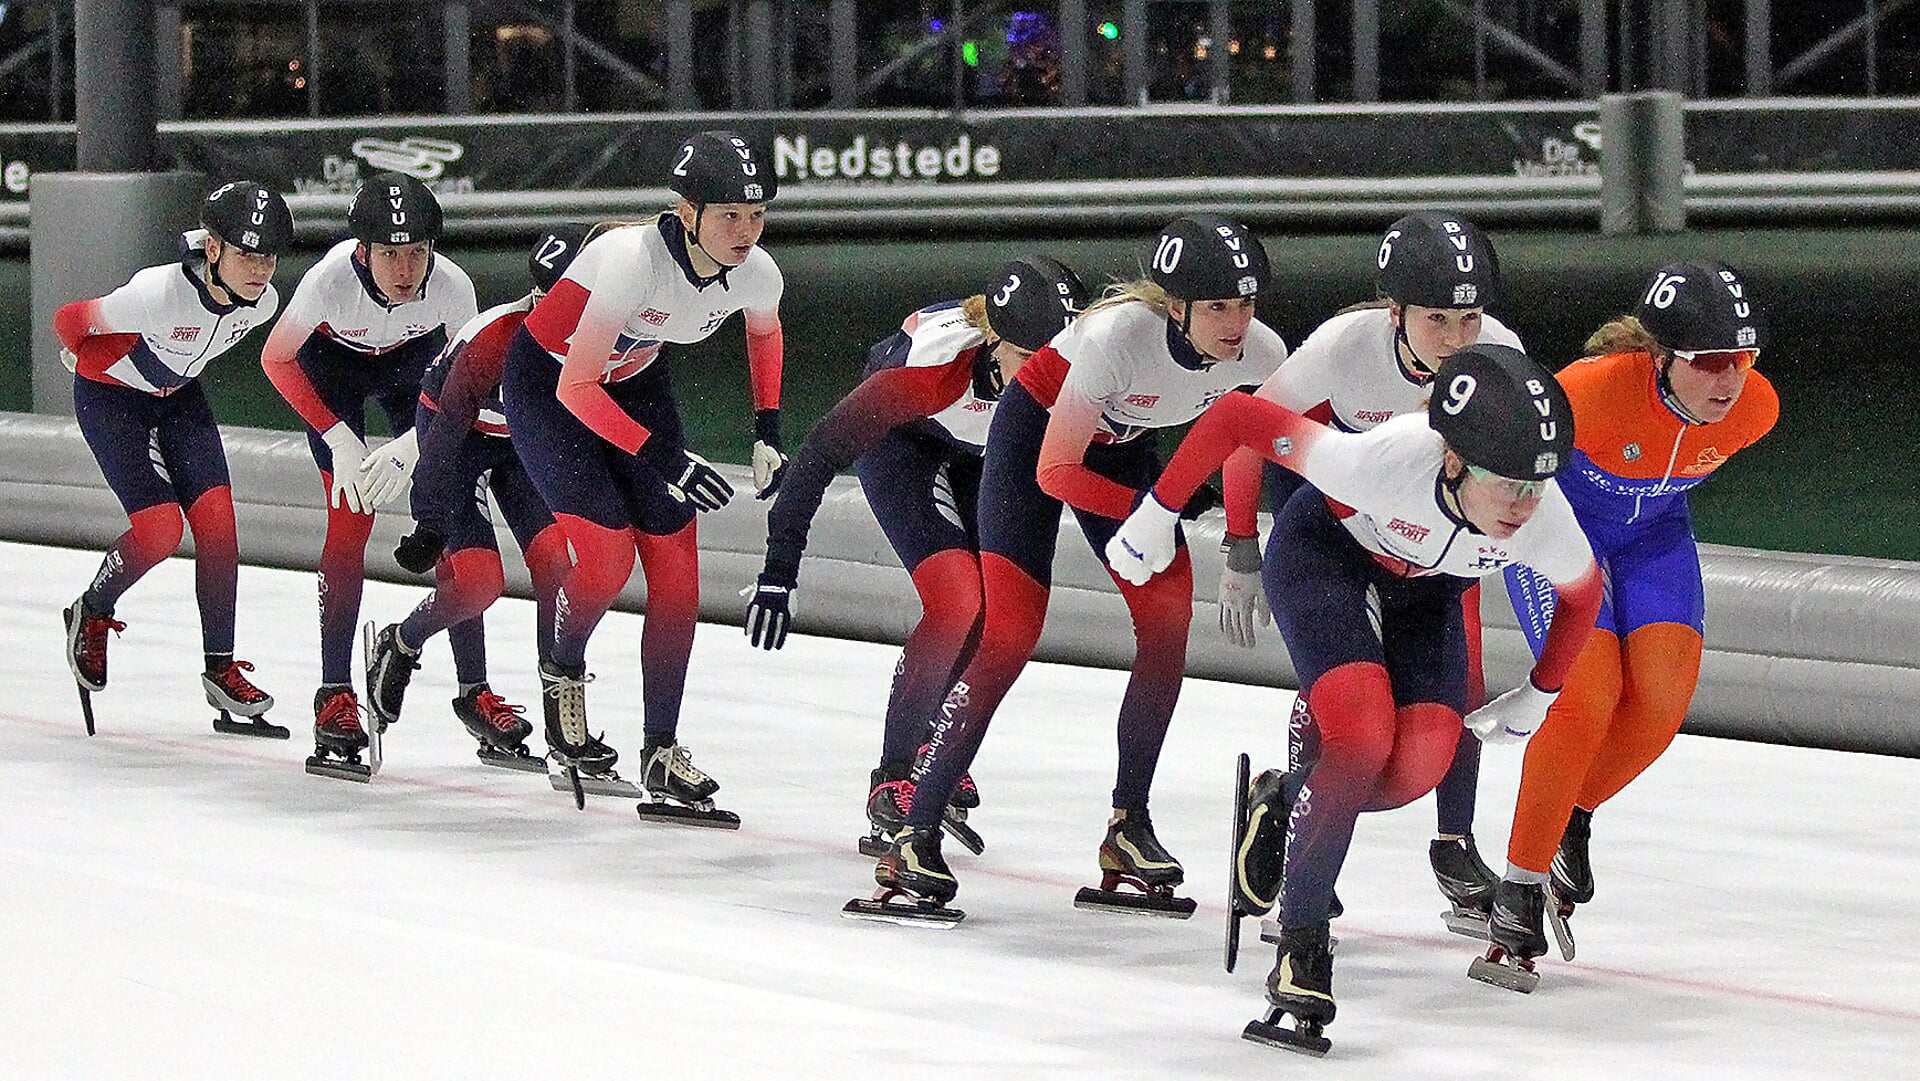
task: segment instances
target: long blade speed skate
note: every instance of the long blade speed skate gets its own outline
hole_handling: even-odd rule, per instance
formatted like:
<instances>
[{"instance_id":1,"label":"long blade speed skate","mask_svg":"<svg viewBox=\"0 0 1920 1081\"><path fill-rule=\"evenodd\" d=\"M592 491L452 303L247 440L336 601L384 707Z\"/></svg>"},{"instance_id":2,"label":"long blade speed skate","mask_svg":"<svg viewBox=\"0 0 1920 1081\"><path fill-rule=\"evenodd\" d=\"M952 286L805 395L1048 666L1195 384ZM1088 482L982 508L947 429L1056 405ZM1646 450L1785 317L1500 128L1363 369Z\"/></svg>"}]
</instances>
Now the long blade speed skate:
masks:
<instances>
[{"instance_id":1,"label":"long blade speed skate","mask_svg":"<svg viewBox=\"0 0 1920 1081\"><path fill-rule=\"evenodd\" d=\"M1241 920L1244 914L1238 904L1238 873L1233 861L1233 857L1247 828L1250 773L1250 756L1242 752L1237 759L1230 838L1227 889L1227 920L1224 953L1224 967L1229 974L1235 970L1239 948Z\"/></svg>"},{"instance_id":2,"label":"long blade speed skate","mask_svg":"<svg viewBox=\"0 0 1920 1081\"><path fill-rule=\"evenodd\" d=\"M636 810L641 819L708 828L738 829L741 821L737 814L716 808L713 798L720 785L694 764L686 747L671 739L657 740L650 738L641 751L644 793Z\"/></svg>"},{"instance_id":3,"label":"long blade speed skate","mask_svg":"<svg viewBox=\"0 0 1920 1081\"><path fill-rule=\"evenodd\" d=\"M1102 876L1100 887L1084 887L1075 894L1074 903L1078 908L1183 919L1193 916L1198 904L1191 898L1175 896L1173 889L1184 881L1184 869L1157 840L1147 811L1115 809L1098 855Z\"/></svg>"},{"instance_id":4,"label":"long blade speed skate","mask_svg":"<svg viewBox=\"0 0 1920 1081\"><path fill-rule=\"evenodd\" d=\"M1282 934L1276 963L1266 982L1268 1008L1263 1018L1247 1023L1242 1034L1244 1039L1317 1057L1325 1055L1332 1045L1323 1035L1324 1028L1335 1018L1337 1011L1332 989L1332 957L1327 924L1323 922L1287 929ZM1290 1028L1281 1022L1289 1016L1295 1022Z\"/></svg>"},{"instance_id":5,"label":"long blade speed skate","mask_svg":"<svg viewBox=\"0 0 1920 1081\"><path fill-rule=\"evenodd\" d=\"M476 749L476 756L480 762L490 766L528 772L547 772L548 764L544 757L534 755L523 745L511 751L500 750L489 745L484 744Z\"/></svg>"},{"instance_id":6,"label":"long blade speed skate","mask_svg":"<svg viewBox=\"0 0 1920 1081\"><path fill-rule=\"evenodd\" d=\"M1570 925L1570 918L1575 908L1574 902L1565 898L1556 890L1550 888L1545 917L1563 961L1575 960L1576 944Z\"/></svg>"},{"instance_id":7,"label":"long blade speed skate","mask_svg":"<svg viewBox=\"0 0 1920 1081\"><path fill-rule=\"evenodd\" d=\"M1547 892L1542 884L1502 879L1497 885L1489 923L1489 947L1486 955L1470 964L1469 976L1476 980L1522 993L1531 993L1540 981L1533 960L1547 948L1541 925Z\"/></svg>"},{"instance_id":8,"label":"long blade speed skate","mask_svg":"<svg viewBox=\"0 0 1920 1081\"><path fill-rule=\"evenodd\" d=\"M1270 1046L1318 1057L1326 1055L1331 1048L1331 1042L1323 1034L1325 1026L1322 1022L1296 1019L1292 1028L1282 1024L1288 1015L1286 1010L1270 1006L1263 1018L1248 1022L1242 1033L1243 1039Z\"/></svg>"},{"instance_id":9,"label":"long blade speed skate","mask_svg":"<svg viewBox=\"0 0 1920 1081\"><path fill-rule=\"evenodd\" d=\"M941 929L950 929L965 918L965 912L928 898L919 898L908 892L896 888L882 887L870 898L858 898L848 901L841 910L844 918L890 923L902 926Z\"/></svg>"},{"instance_id":10,"label":"long blade speed skate","mask_svg":"<svg viewBox=\"0 0 1920 1081\"><path fill-rule=\"evenodd\" d=\"M306 759L305 770L310 774L364 783L368 782L379 766L379 749L360 722L360 709L352 688L346 685L320 687L315 699L315 753ZM370 763L362 763L361 751L371 748Z\"/></svg>"}]
</instances>

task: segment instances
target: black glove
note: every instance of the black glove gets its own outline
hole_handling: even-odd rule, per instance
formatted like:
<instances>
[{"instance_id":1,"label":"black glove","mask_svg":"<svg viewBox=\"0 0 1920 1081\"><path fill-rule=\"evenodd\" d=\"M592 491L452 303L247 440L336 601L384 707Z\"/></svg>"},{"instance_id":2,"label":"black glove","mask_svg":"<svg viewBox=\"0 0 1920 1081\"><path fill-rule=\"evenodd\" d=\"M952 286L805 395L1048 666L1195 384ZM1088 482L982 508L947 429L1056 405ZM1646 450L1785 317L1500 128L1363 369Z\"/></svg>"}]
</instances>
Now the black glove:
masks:
<instances>
[{"instance_id":1,"label":"black glove","mask_svg":"<svg viewBox=\"0 0 1920 1081\"><path fill-rule=\"evenodd\" d=\"M1190 521L1195 520L1209 511L1219 508L1224 504L1220 490L1210 483L1202 485L1194 491L1180 512L1179 518Z\"/></svg>"},{"instance_id":2,"label":"black glove","mask_svg":"<svg viewBox=\"0 0 1920 1081\"><path fill-rule=\"evenodd\" d=\"M689 451L682 450L683 465L676 479L668 483L668 491L677 501L690 503L701 511L713 511L724 507L731 499L734 491L731 485L702 457Z\"/></svg>"},{"instance_id":3,"label":"black glove","mask_svg":"<svg viewBox=\"0 0 1920 1081\"><path fill-rule=\"evenodd\" d=\"M413 573L426 573L433 569L445 548L445 538L439 533L426 526L417 526L413 532L404 536L394 550L393 557L402 568Z\"/></svg>"},{"instance_id":4,"label":"black glove","mask_svg":"<svg viewBox=\"0 0 1920 1081\"><path fill-rule=\"evenodd\" d=\"M745 630L753 646L772 651L782 648L791 622L791 603L792 587L776 584L763 574L759 578L746 612Z\"/></svg>"}]
</instances>

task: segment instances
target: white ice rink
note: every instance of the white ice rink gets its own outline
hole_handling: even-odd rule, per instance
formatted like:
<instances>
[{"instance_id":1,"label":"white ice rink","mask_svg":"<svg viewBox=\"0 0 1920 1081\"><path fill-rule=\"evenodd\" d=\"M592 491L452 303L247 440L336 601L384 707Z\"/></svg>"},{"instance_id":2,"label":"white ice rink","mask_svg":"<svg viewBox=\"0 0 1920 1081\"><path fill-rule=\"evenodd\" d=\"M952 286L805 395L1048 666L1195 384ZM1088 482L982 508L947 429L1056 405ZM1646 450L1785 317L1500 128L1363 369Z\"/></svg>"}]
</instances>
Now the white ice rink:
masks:
<instances>
[{"instance_id":1,"label":"white ice rink","mask_svg":"<svg viewBox=\"0 0 1920 1081\"><path fill-rule=\"evenodd\" d=\"M947 932L842 920L839 905L870 888L871 863L853 850L895 649L799 636L774 655L750 650L737 628L701 626L680 734L746 822L738 834L646 824L622 801L592 798L583 814L539 777L482 767L447 707L453 680L443 638L431 647L371 786L303 773L318 663L312 574L243 569L239 646L296 736L286 743L213 735L197 681L199 643L189 562L169 560L124 598L96 738L85 737L63 656L58 613L94 572L97 554L0 544L0 622L9 629L0 822L0 1079L103 1078L1101 1078L1894 1078L1920 1071L1920 762L1683 737L1655 768L1595 817L1596 901L1578 914L1581 960L1543 959L1540 989L1529 998L1467 980L1474 944L1444 932L1425 854L1433 803L1363 818L1342 882L1333 1053L1318 1061L1241 1041L1272 958L1251 921L1238 973L1221 970L1220 945L1233 753L1278 758L1287 693L1189 680L1154 790L1158 834L1185 863L1200 913L1183 923L1075 910L1072 892L1093 880L1113 769L1113 716L1124 674L1036 664L1013 690L978 761L984 857L949 847L969 919ZM613 614L593 641L590 716L623 751L639 747L638 617ZM530 604L509 600L491 613L494 687L535 707ZM1500 863L1520 753L1491 748L1481 789L1481 851ZM401 617L421 590L370 584L364 613L383 622Z\"/></svg>"}]
</instances>

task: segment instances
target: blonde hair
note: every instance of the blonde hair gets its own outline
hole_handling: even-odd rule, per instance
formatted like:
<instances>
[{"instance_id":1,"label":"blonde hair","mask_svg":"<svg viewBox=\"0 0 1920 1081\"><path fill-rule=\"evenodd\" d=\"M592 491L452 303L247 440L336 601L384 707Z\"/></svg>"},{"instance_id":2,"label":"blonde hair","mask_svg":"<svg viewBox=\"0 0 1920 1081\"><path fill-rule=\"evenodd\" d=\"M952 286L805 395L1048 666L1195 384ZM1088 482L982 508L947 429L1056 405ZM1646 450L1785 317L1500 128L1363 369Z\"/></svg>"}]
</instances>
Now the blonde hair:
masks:
<instances>
[{"instance_id":1,"label":"blonde hair","mask_svg":"<svg viewBox=\"0 0 1920 1081\"><path fill-rule=\"evenodd\" d=\"M1587 339L1584 348L1588 355L1595 356L1639 352L1657 358L1663 354L1664 350L1638 319L1631 315L1621 315L1604 324Z\"/></svg>"},{"instance_id":2,"label":"blonde hair","mask_svg":"<svg viewBox=\"0 0 1920 1081\"><path fill-rule=\"evenodd\" d=\"M966 298L960 302L960 307L967 324L980 332L989 339L995 339L999 337L992 327L987 314L987 301L984 294L976 294Z\"/></svg>"},{"instance_id":3,"label":"blonde hair","mask_svg":"<svg viewBox=\"0 0 1920 1081\"><path fill-rule=\"evenodd\" d=\"M1171 297L1163 288L1149 279L1142 278L1129 281L1111 283L1104 288L1099 299L1087 308L1083 314L1089 314L1104 309L1130 303L1143 303L1162 316L1168 316Z\"/></svg>"},{"instance_id":4,"label":"blonde hair","mask_svg":"<svg viewBox=\"0 0 1920 1081\"><path fill-rule=\"evenodd\" d=\"M1371 300L1351 304L1337 311L1335 315L1343 315L1358 311L1378 309L1391 309L1400 306L1389 297L1378 297Z\"/></svg>"}]
</instances>

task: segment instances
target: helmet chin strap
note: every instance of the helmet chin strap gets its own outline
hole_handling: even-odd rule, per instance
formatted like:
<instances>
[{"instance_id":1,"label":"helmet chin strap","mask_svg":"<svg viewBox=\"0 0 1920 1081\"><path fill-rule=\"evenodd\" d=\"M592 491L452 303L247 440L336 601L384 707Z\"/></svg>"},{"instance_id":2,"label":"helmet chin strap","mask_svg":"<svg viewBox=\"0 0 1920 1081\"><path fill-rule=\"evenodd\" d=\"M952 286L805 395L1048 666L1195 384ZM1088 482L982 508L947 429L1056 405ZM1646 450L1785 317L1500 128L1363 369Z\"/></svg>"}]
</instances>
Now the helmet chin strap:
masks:
<instances>
[{"instance_id":1,"label":"helmet chin strap","mask_svg":"<svg viewBox=\"0 0 1920 1081\"><path fill-rule=\"evenodd\" d=\"M1686 424L1698 426L1708 423L1697 416L1683 404L1672 386L1670 377L1671 369L1677 358L1668 350L1664 361L1657 369L1657 386L1662 402Z\"/></svg>"},{"instance_id":2,"label":"helmet chin strap","mask_svg":"<svg viewBox=\"0 0 1920 1081\"><path fill-rule=\"evenodd\" d=\"M1437 371L1428 367L1420 358L1411 343L1406 330L1405 306L1401 305L1398 309L1400 316L1395 325L1395 340L1396 350L1404 350L1404 365L1411 369L1413 374L1430 379L1436 375Z\"/></svg>"}]
</instances>

